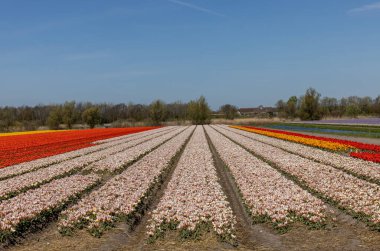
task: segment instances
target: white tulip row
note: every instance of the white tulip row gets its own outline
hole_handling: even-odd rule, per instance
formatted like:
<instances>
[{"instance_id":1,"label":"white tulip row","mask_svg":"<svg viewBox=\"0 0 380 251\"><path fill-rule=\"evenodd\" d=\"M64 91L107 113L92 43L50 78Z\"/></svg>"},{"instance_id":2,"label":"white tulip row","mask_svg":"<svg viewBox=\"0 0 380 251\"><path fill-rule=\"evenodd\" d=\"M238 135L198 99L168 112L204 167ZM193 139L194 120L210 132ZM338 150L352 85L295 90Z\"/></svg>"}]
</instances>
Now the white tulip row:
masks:
<instances>
[{"instance_id":1,"label":"white tulip row","mask_svg":"<svg viewBox=\"0 0 380 251\"><path fill-rule=\"evenodd\" d=\"M0 169L0 179L4 179L25 173L44 167L58 163L81 156L96 152L110 147L114 147L119 144L132 144L131 141L137 140L151 135L173 129L171 128L160 128L158 129L152 130L126 135L125 138L112 142L104 144L89 147L73 151L44 158L38 159L31 161L18 164L4 168Z\"/></svg>"},{"instance_id":2,"label":"white tulip row","mask_svg":"<svg viewBox=\"0 0 380 251\"><path fill-rule=\"evenodd\" d=\"M36 189L28 191L13 198L0 203L0 233L3 237L18 231L18 229L23 223L31 221L45 214L51 215L55 211L59 211L60 207L67 203L76 196L80 194L94 185L99 181L99 177L93 174L91 175L75 175L61 179L55 180Z\"/></svg>"},{"instance_id":3,"label":"white tulip row","mask_svg":"<svg viewBox=\"0 0 380 251\"><path fill-rule=\"evenodd\" d=\"M225 128L258 141L271 145L302 156L307 158L321 162L325 164L333 166L347 171L355 174L369 180L374 180L380 183L380 164L346 156L311 147L300 144L290 142L265 136L236 129L223 126Z\"/></svg>"},{"instance_id":4,"label":"white tulip row","mask_svg":"<svg viewBox=\"0 0 380 251\"><path fill-rule=\"evenodd\" d=\"M185 127L177 127L176 129L164 134L151 140L147 141L132 148L130 148L101 160L94 163L86 167L85 170L91 170L95 172L114 172L119 170L129 163L132 162L153 149L182 131L185 130Z\"/></svg>"},{"instance_id":5,"label":"white tulip row","mask_svg":"<svg viewBox=\"0 0 380 251\"><path fill-rule=\"evenodd\" d=\"M198 126L183 153L173 174L172 178L169 182L164 194L155 210L153 210L148 226L148 235L152 237L161 235L165 225L175 225L176 230L187 232L190 236L195 233L197 228L202 228L203 225L210 226L218 235L227 239L234 238L233 232L234 232L235 217L220 184L218 182L217 172L213 163L213 158L203 128Z\"/></svg>"},{"instance_id":6,"label":"white tulip row","mask_svg":"<svg viewBox=\"0 0 380 251\"><path fill-rule=\"evenodd\" d=\"M165 126L167 127L163 127L146 131L125 135L119 136L101 140L95 141L91 143L96 144L102 144L109 143L113 142L122 141L125 139L131 139L131 136L134 135L150 135L152 134L147 132L152 132L152 133L156 132L167 131L172 129L176 127L174 126Z\"/></svg>"},{"instance_id":7,"label":"white tulip row","mask_svg":"<svg viewBox=\"0 0 380 251\"><path fill-rule=\"evenodd\" d=\"M103 185L100 189L94 191L79 201L79 203L64 211L61 215L60 220L58 225L61 232L71 231L77 226L86 227L90 230L102 231L102 226L115 221L123 217L128 217L138 210L139 205L145 197L149 196L149 192L153 185L160 181L160 177L167 169L171 160L180 150L195 128L191 126L139 160L122 173L116 176Z\"/></svg>"},{"instance_id":8,"label":"white tulip row","mask_svg":"<svg viewBox=\"0 0 380 251\"><path fill-rule=\"evenodd\" d=\"M355 177L333 167L313 161L285 151L281 149L250 139L224 128L215 128L235 141L239 143L256 154L277 165L278 168L300 180L310 188L327 198L333 200L339 206L359 215L366 215L371 223L380 224L380 186L376 185Z\"/></svg>"},{"instance_id":9,"label":"white tulip row","mask_svg":"<svg viewBox=\"0 0 380 251\"><path fill-rule=\"evenodd\" d=\"M172 136L172 131L165 131L152 135L144 136L143 138L139 138L131 141L95 152L79 157L51 165L45 168L41 168L34 171L30 172L4 180L0 181L0 199L3 199L21 191L31 188L50 181L76 171L90 164L103 159L108 158L114 154L122 151L133 152L149 151L153 147L150 147L150 141L154 146L156 139L166 138ZM174 131L179 130L177 127Z\"/></svg>"},{"instance_id":10,"label":"white tulip row","mask_svg":"<svg viewBox=\"0 0 380 251\"><path fill-rule=\"evenodd\" d=\"M264 219L268 217L278 227L282 227L287 225L295 220L300 220L318 224L323 223L326 218L326 207L322 201L301 188L293 182L287 179L265 162L258 159L250 153L224 136L217 132L208 125L206 131L221 158L228 167L231 172L238 187L245 203L251 212L253 218Z\"/></svg>"}]
</instances>

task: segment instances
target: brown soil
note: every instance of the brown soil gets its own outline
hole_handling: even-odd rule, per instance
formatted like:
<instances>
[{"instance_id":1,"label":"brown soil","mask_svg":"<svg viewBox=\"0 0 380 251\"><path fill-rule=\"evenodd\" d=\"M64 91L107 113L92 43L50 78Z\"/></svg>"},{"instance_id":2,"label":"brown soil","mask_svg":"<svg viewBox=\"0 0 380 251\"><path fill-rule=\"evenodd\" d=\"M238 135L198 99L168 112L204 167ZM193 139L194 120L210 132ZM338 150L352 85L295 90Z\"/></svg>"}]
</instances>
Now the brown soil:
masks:
<instances>
[{"instance_id":1,"label":"brown soil","mask_svg":"<svg viewBox=\"0 0 380 251\"><path fill-rule=\"evenodd\" d=\"M219 179L219 183L221 184L225 194L226 194L232 208L237 221L236 227L237 233L237 240L239 244L244 246L251 247L271 247L277 249L281 249L282 245L277 236L267 231L266 229L259 226L253 226L252 221L249 215L246 210L239 194L238 188L236 186L231 173L229 172L228 168L220 157L208 136L207 137L212 154L213 152L214 161Z\"/></svg>"},{"instance_id":2,"label":"brown soil","mask_svg":"<svg viewBox=\"0 0 380 251\"><path fill-rule=\"evenodd\" d=\"M146 236L138 229L131 231L128 225L124 223L120 223L117 227L109 231L100 238L93 237L85 231L77 231L73 237L62 236L57 232L57 228L55 223L50 224L47 228L40 232L34 234L30 234L26 240L14 246L7 248L8 250L23 251L35 250L36 251L49 250L53 251L64 250L98 250L102 251L109 250L219 250L334 250L380 250L380 233L368 229L365 224L356 220L339 210L331 208L334 212L330 214L338 219L335 223L322 230L311 230L299 223L295 225L285 234L279 234L272 228L270 224L260 224L254 225L248 231L238 226L237 231L238 240L242 242L237 247L218 241L214 234L206 234L201 240L189 241L183 241L178 239L177 233L173 232L166 233L165 239L161 239L152 244L148 244L145 240ZM144 220L137 228L145 229ZM256 236L249 236L252 232ZM247 237L252 237L252 239L246 240ZM140 233L136 235L135 231Z\"/></svg>"}]
</instances>

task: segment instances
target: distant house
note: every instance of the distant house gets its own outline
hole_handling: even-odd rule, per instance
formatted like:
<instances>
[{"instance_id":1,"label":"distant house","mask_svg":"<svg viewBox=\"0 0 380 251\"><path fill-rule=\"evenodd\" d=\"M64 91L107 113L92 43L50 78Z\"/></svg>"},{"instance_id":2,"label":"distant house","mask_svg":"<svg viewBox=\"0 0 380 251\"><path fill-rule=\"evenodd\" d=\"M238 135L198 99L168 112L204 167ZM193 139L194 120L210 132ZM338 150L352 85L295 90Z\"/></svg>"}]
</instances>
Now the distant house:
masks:
<instances>
[{"instance_id":1,"label":"distant house","mask_svg":"<svg viewBox=\"0 0 380 251\"><path fill-rule=\"evenodd\" d=\"M238 111L241 116L246 117L272 117L277 116L277 109L273 107L265 107L261 105L259 107L253 108L239 108Z\"/></svg>"}]
</instances>

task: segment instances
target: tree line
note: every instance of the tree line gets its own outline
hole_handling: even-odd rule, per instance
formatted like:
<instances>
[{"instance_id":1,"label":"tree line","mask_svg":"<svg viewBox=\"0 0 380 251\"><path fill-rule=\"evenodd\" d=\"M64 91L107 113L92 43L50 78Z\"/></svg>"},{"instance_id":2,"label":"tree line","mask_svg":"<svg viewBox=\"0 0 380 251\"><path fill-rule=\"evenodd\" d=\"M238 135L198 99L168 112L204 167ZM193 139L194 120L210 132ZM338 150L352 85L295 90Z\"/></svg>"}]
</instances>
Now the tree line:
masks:
<instances>
[{"instance_id":1,"label":"tree line","mask_svg":"<svg viewBox=\"0 0 380 251\"><path fill-rule=\"evenodd\" d=\"M137 124L142 125L158 125L164 122L170 121L174 121L179 124L189 121L194 124L209 124L212 117L212 112L204 96L202 96L199 98L186 103L179 101L171 103L166 103L161 100L156 100L149 104L118 103L120 104L104 103L96 104L88 102L82 102L68 101L62 104L10 107L11 106L0 107L0 131L25 130L34 130L40 127L48 127L52 129L66 128L70 129L75 125L87 125L92 128L99 124L104 125L110 124L114 127ZM309 88L302 97L292 96L286 101L280 100L276 103L277 113L279 117L291 119L299 118L303 120L317 120L323 117L340 117L344 116L355 117L360 115L373 116L380 116L380 94L377 98L352 96L339 99L331 97L322 97L314 88ZM238 107L230 104L225 104L220 107L217 113L227 119L232 120L238 116Z\"/></svg>"},{"instance_id":2,"label":"tree line","mask_svg":"<svg viewBox=\"0 0 380 251\"><path fill-rule=\"evenodd\" d=\"M171 103L166 103L161 100L154 100L150 105L127 103L114 104L106 103L96 104L88 102L82 102L68 101L63 104L29 106L11 107L10 106L0 107L0 131L23 130L34 130L40 127L48 127L52 129L66 128L70 129L76 124L82 125L87 124L90 128L94 128L97 124L112 124L112 126L121 126L125 122L131 124L138 123L146 125L158 125L166 121L175 121L179 123L190 121L194 124L205 124L210 122L211 110L204 96L202 96L197 99L186 103L179 101Z\"/></svg>"},{"instance_id":3,"label":"tree line","mask_svg":"<svg viewBox=\"0 0 380 251\"><path fill-rule=\"evenodd\" d=\"M287 101L281 99L275 104L278 111L278 116L291 119L298 118L302 120L317 120L326 117L339 117L346 116L354 118L360 115L369 116L380 116L380 95L375 98L374 99L368 96L364 97L352 96L339 99L332 97L325 97L321 98L321 94L313 88L310 88L306 90L305 94L299 97L295 96L291 96Z\"/></svg>"}]
</instances>

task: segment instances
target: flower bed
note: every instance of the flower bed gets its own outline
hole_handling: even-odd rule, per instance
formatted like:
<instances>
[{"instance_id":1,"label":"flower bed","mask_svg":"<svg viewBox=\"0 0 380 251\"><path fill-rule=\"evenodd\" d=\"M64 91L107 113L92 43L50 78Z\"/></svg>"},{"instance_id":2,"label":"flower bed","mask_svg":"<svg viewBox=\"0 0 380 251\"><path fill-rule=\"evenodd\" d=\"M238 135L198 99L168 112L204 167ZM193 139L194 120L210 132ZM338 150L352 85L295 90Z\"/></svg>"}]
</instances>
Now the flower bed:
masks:
<instances>
[{"instance_id":1,"label":"flower bed","mask_svg":"<svg viewBox=\"0 0 380 251\"><path fill-rule=\"evenodd\" d=\"M62 132L67 130L36 130L34 131L28 131L16 132L0 133L0 137L14 136L19 135L37 134L43 133L47 133Z\"/></svg>"},{"instance_id":2,"label":"flower bed","mask_svg":"<svg viewBox=\"0 0 380 251\"><path fill-rule=\"evenodd\" d=\"M349 145L343 144L333 139L329 140L325 140L320 137L308 136L301 134L292 133L278 130L273 130L253 127L231 126L234 128L243 130L260 134L267 136L273 137L290 141L299 143L316 147L336 151L346 151L351 148Z\"/></svg>"},{"instance_id":3,"label":"flower bed","mask_svg":"<svg viewBox=\"0 0 380 251\"><path fill-rule=\"evenodd\" d=\"M72 159L27 173L4 180L0 181L0 199L4 199L18 193L34 187L37 187L42 184L78 171L82 168L92 163L97 163L107 159L120 152L126 153L137 152L141 153L142 152L150 151L155 144L158 138L160 141L162 138L171 137L171 132L168 133L165 131L160 133L130 141L129 142L108 148L73 159ZM140 155L133 155L136 158Z\"/></svg>"},{"instance_id":4,"label":"flower bed","mask_svg":"<svg viewBox=\"0 0 380 251\"><path fill-rule=\"evenodd\" d=\"M326 208L324 204L321 200L316 198L282 175L266 163L258 159L244 149L214 130L207 126L206 131L221 158L228 167L232 174L246 205L255 221L268 221L273 223L276 228L284 229L291 223L295 221L301 221L311 226L318 227L324 224L326 217Z\"/></svg>"},{"instance_id":5,"label":"flower bed","mask_svg":"<svg viewBox=\"0 0 380 251\"><path fill-rule=\"evenodd\" d=\"M95 160L101 159L94 156L98 156L98 152L107 149L106 154L101 156L105 157L109 155L125 149L143 142L147 140L151 139L171 130L167 130L166 128L158 128L160 129L151 130L129 135L123 136L123 138L110 142L81 149L57 155L18 164L4 168L0 169L0 180L1 180L36 170L40 168L63 162L72 159L82 156L87 155Z\"/></svg>"},{"instance_id":6,"label":"flower bed","mask_svg":"<svg viewBox=\"0 0 380 251\"><path fill-rule=\"evenodd\" d=\"M355 177L333 167L319 163L313 161L285 151L275 147L247 138L243 136L227 130L223 128L216 128L221 132L272 164L284 172L293 177L313 191L319 194L326 199L335 203L341 208L356 216L361 218L370 225L378 229L380 228L380 212L379 208L380 202L380 186L368 182Z\"/></svg>"},{"instance_id":7,"label":"flower bed","mask_svg":"<svg viewBox=\"0 0 380 251\"><path fill-rule=\"evenodd\" d=\"M4 242L13 236L20 234L33 226L33 222L38 223L45 221L48 217L53 215L58 212L61 208L71 200L86 190L98 183L99 177L95 175L74 175L69 177L63 178L44 185L37 189L26 192L6 201L1 202L0 207L0 241Z\"/></svg>"},{"instance_id":8,"label":"flower bed","mask_svg":"<svg viewBox=\"0 0 380 251\"><path fill-rule=\"evenodd\" d=\"M190 127L145 156L120 174L109 180L99 189L91 193L78 202L79 203L69 208L62 213L60 218L59 225L60 232L64 234L69 234L76 228L87 228L93 235L99 235L110 226L114 222L123 219L133 218L133 213L139 212L140 207L144 206L143 200L150 196L150 192L153 186L160 181L163 174L170 166L171 160L180 150L194 129L194 127Z\"/></svg>"},{"instance_id":9,"label":"flower bed","mask_svg":"<svg viewBox=\"0 0 380 251\"><path fill-rule=\"evenodd\" d=\"M87 147L91 146L91 143L98 140L139 132L153 129L157 127L137 127L133 128L121 128L103 129L81 130L70 130L51 133L43 133L20 135L0 137L0 168L13 165L20 163L54 155Z\"/></svg>"},{"instance_id":10,"label":"flower bed","mask_svg":"<svg viewBox=\"0 0 380 251\"><path fill-rule=\"evenodd\" d=\"M218 179L212 156L203 128L198 126L183 153L162 198L157 207L153 212L148 227L148 234L153 240L163 235L166 230L171 229L178 229L182 238L197 237L202 234L202 230L212 230L224 240L231 241L235 238L234 231L235 218L225 195L220 184L218 183Z\"/></svg>"},{"instance_id":11,"label":"flower bed","mask_svg":"<svg viewBox=\"0 0 380 251\"><path fill-rule=\"evenodd\" d=\"M357 158L362 159L373 162L380 163L380 153L376 153L362 152L357 153L353 152L349 154L351 155L350 156ZM378 167L378 170L380 170L380 167Z\"/></svg>"},{"instance_id":12,"label":"flower bed","mask_svg":"<svg viewBox=\"0 0 380 251\"><path fill-rule=\"evenodd\" d=\"M226 127L228 126L221 126L226 129L245 136L254 140L274 146L295 154L320 162L329 165L333 166L346 171L357 176L370 181L374 181L380 184L380 165L375 163L353 158L343 155L299 144L274 138L261 135L237 129ZM351 153L354 154L358 154L362 155L364 153ZM372 154L368 154L370 159L372 156ZM364 159L366 156L361 156L360 158Z\"/></svg>"},{"instance_id":13,"label":"flower bed","mask_svg":"<svg viewBox=\"0 0 380 251\"><path fill-rule=\"evenodd\" d=\"M342 140L333 138L314 136L308 135L285 131L262 128L247 126L230 126L233 128L239 129L264 135L303 144L334 151L350 151L350 156L363 159L368 160L375 162L380 162L377 153L380 152L380 145L369 144L346 140ZM359 151L364 151L362 155Z\"/></svg>"},{"instance_id":14,"label":"flower bed","mask_svg":"<svg viewBox=\"0 0 380 251\"><path fill-rule=\"evenodd\" d=\"M174 130L164 134L160 136L145 142L134 147L118 153L96 162L86 167L86 170L91 170L95 172L113 172L117 171L121 169L125 166L139 158L141 156L149 152L153 149L171 138L186 129L182 128L184 127L179 127Z\"/></svg>"}]
</instances>

